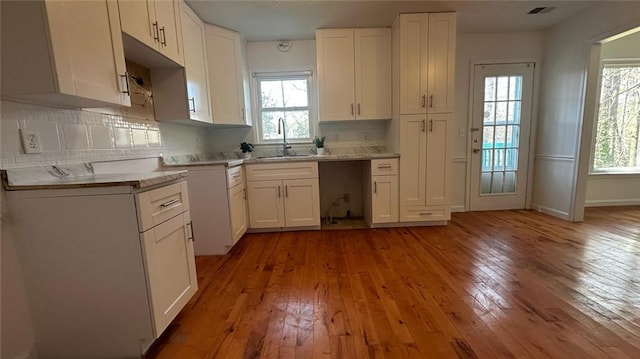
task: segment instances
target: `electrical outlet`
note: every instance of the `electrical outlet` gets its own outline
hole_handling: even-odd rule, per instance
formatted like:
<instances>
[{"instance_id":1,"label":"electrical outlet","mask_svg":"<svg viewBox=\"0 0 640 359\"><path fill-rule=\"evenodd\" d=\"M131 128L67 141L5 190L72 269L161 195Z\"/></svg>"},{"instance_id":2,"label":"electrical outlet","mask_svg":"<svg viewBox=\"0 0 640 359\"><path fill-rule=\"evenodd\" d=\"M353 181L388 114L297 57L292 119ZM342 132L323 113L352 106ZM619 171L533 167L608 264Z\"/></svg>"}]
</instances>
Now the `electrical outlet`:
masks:
<instances>
[{"instance_id":1,"label":"electrical outlet","mask_svg":"<svg viewBox=\"0 0 640 359\"><path fill-rule=\"evenodd\" d=\"M24 129L20 129L20 133L22 140L23 149L26 154L35 154L42 153L41 144L38 132L34 130Z\"/></svg>"},{"instance_id":2,"label":"electrical outlet","mask_svg":"<svg viewBox=\"0 0 640 359\"><path fill-rule=\"evenodd\" d=\"M345 203L349 203L350 201L350 194L346 193L344 195L343 193L343 198Z\"/></svg>"}]
</instances>

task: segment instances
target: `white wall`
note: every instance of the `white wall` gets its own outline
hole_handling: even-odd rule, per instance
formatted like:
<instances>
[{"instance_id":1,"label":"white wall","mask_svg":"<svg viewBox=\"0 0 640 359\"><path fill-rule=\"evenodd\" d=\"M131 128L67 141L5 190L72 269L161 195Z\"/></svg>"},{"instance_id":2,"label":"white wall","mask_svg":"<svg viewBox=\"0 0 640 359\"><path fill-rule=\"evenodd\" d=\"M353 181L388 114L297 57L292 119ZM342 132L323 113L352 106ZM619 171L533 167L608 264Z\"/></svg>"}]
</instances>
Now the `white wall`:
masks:
<instances>
[{"instance_id":1,"label":"white wall","mask_svg":"<svg viewBox=\"0 0 640 359\"><path fill-rule=\"evenodd\" d=\"M470 157L468 145L469 141L468 132L470 116L469 111L472 92L470 88L473 76L471 64L481 62L488 63L520 61L524 60L537 62L536 73L540 71L540 61L542 57L543 37L542 32L523 32L519 33L494 33L458 34L457 41L455 97L455 116L456 124L455 130L456 136L453 145L453 163L452 170L454 182L452 187L453 201L453 211L460 211L468 210L466 199L467 195L467 170ZM463 131L464 136L459 136L459 130ZM538 87L536 75L534 87ZM535 125L535 116L531 120ZM534 106L536 95L534 90Z\"/></svg>"},{"instance_id":2,"label":"white wall","mask_svg":"<svg viewBox=\"0 0 640 359\"><path fill-rule=\"evenodd\" d=\"M289 52L280 52L276 46L279 42L247 42L247 60L250 73L261 72L275 72L313 70L315 81L316 67L316 57L315 40L290 41L292 46ZM326 123L319 124L316 128L317 136L327 136L326 146L329 150L340 148L358 146L384 146L386 133L386 121L360 121L358 122ZM254 128L216 128L211 131L211 144L213 152L228 152L237 151L240 141L255 142L254 133ZM293 148L309 148L311 145L294 145ZM317 110L317 97L314 103ZM253 113L254 123L257 115ZM265 146L267 148L274 148L272 146ZM317 85L313 82L312 87Z\"/></svg>"},{"instance_id":3,"label":"white wall","mask_svg":"<svg viewBox=\"0 0 640 359\"><path fill-rule=\"evenodd\" d=\"M637 205L640 205L640 174L636 175L624 174L609 174L605 175L588 175L585 206ZM601 45L601 60L612 59L640 59L640 32L635 33Z\"/></svg>"},{"instance_id":4,"label":"white wall","mask_svg":"<svg viewBox=\"0 0 640 359\"><path fill-rule=\"evenodd\" d=\"M537 210L570 220L581 220L583 213L582 205L586 191L586 177L588 169L589 153L587 144L590 144L592 123L586 123L583 128L583 115L587 72L591 45L614 34L640 25L640 3L628 2L608 2L589 9L546 31L541 86L541 92L538 121L534 181L533 206ZM578 172L584 180L578 182ZM585 141L580 141L584 135Z\"/></svg>"}]
</instances>

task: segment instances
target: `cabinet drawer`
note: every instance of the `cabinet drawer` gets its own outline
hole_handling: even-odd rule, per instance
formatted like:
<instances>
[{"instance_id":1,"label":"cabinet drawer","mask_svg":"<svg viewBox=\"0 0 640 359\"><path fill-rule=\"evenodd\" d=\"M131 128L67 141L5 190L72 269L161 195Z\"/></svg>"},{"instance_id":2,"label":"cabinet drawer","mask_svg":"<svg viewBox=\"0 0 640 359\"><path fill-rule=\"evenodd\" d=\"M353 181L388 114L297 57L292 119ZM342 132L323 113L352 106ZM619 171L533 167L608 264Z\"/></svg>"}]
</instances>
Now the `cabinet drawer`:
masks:
<instances>
[{"instance_id":1,"label":"cabinet drawer","mask_svg":"<svg viewBox=\"0 0 640 359\"><path fill-rule=\"evenodd\" d=\"M189 201L186 181L180 182L137 194L136 199L138 205L139 217L139 227L142 232L188 210L189 208Z\"/></svg>"},{"instance_id":2,"label":"cabinet drawer","mask_svg":"<svg viewBox=\"0 0 640 359\"><path fill-rule=\"evenodd\" d=\"M394 158L392 159L381 159L371 160L371 169L372 175L398 175L398 159Z\"/></svg>"},{"instance_id":3,"label":"cabinet drawer","mask_svg":"<svg viewBox=\"0 0 640 359\"><path fill-rule=\"evenodd\" d=\"M411 222L434 221L443 221L450 220L451 212L449 207L402 207L400 210L400 222Z\"/></svg>"},{"instance_id":4,"label":"cabinet drawer","mask_svg":"<svg viewBox=\"0 0 640 359\"><path fill-rule=\"evenodd\" d=\"M229 189L234 187L239 184L243 183L244 179L243 171L243 167L241 166L235 166L237 167L230 168L226 170L227 178L227 188Z\"/></svg>"},{"instance_id":5,"label":"cabinet drawer","mask_svg":"<svg viewBox=\"0 0 640 359\"><path fill-rule=\"evenodd\" d=\"M318 178L318 167L317 162L293 162L291 163L263 164L250 164L246 165L246 171L247 181L270 180L303 179Z\"/></svg>"}]
</instances>

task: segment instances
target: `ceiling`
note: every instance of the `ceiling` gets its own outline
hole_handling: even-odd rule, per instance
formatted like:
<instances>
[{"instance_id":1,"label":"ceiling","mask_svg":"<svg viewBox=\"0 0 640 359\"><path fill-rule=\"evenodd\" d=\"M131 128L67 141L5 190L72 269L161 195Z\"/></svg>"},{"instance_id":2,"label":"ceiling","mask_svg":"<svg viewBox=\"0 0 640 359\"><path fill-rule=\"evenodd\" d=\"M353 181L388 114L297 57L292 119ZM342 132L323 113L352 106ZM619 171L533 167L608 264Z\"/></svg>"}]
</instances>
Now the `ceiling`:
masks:
<instances>
[{"instance_id":1,"label":"ceiling","mask_svg":"<svg viewBox=\"0 0 640 359\"><path fill-rule=\"evenodd\" d=\"M248 41L264 41L314 39L315 28L356 27L379 27L390 26L398 13L454 11L458 13L458 33L535 31L548 28L602 1L531 1L527 0L495 1L384 1L375 0L341 1L324 0L310 1L296 1L186 0L193 10L206 22L238 31L243 34ZM531 9L548 5L556 8L551 12L534 15L527 14Z\"/></svg>"}]
</instances>

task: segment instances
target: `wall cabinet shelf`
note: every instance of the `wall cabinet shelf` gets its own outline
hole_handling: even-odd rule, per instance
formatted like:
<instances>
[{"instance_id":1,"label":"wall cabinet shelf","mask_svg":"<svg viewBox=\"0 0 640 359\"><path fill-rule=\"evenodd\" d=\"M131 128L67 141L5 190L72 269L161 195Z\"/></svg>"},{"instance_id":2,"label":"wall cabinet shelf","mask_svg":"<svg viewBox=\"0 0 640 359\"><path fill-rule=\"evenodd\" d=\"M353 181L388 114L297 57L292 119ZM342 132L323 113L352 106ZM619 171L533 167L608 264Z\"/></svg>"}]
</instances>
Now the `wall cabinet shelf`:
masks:
<instances>
[{"instance_id":1,"label":"wall cabinet shelf","mask_svg":"<svg viewBox=\"0 0 640 359\"><path fill-rule=\"evenodd\" d=\"M370 120L391 118L391 28L363 28L361 29L321 29L316 31L317 64L318 70L319 108L320 121Z\"/></svg>"},{"instance_id":2,"label":"wall cabinet shelf","mask_svg":"<svg viewBox=\"0 0 640 359\"><path fill-rule=\"evenodd\" d=\"M1 91L3 99L13 99L30 102L75 107L130 106L126 75L126 67L117 4L112 1L48 1L4 1L0 2L1 24Z\"/></svg>"}]
</instances>

